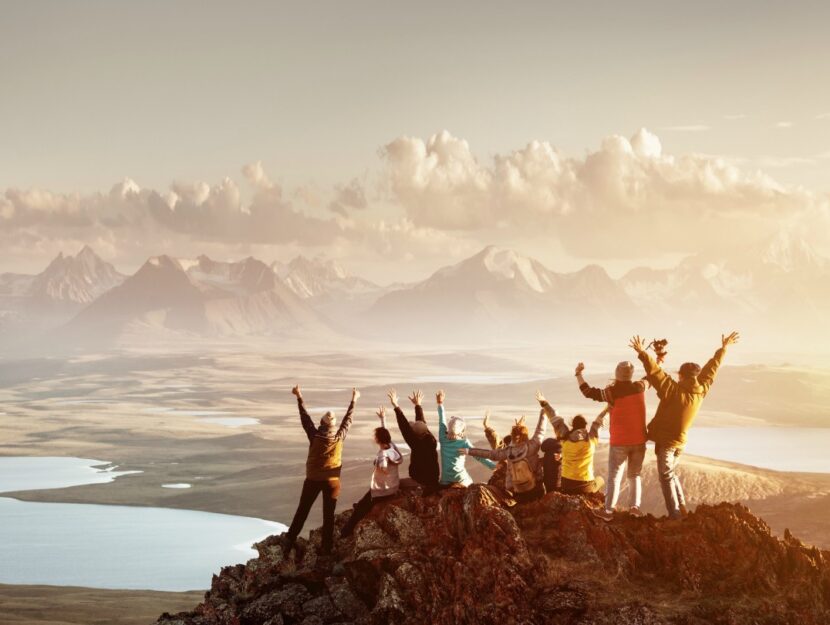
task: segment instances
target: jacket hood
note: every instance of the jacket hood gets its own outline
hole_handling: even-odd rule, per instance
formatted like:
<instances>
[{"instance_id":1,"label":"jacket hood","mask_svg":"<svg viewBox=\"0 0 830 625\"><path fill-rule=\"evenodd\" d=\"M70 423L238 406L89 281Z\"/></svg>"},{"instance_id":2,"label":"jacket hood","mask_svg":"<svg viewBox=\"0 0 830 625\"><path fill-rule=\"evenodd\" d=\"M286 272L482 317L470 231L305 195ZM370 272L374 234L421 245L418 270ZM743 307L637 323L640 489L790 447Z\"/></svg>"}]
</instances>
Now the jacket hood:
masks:
<instances>
[{"instance_id":1,"label":"jacket hood","mask_svg":"<svg viewBox=\"0 0 830 625\"><path fill-rule=\"evenodd\" d=\"M580 428L571 431L568 436L568 440L572 442L587 441L589 438L589 434L587 428Z\"/></svg>"}]
</instances>

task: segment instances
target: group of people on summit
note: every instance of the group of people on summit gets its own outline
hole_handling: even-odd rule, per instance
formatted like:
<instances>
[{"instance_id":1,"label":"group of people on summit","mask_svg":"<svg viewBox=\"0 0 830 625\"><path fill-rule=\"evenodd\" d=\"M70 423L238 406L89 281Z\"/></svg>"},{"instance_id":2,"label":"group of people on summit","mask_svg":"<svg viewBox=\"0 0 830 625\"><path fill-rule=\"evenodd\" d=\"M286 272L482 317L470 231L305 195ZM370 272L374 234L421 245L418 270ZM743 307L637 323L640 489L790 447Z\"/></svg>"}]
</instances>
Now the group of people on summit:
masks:
<instances>
[{"instance_id":1,"label":"group of people on summit","mask_svg":"<svg viewBox=\"0 0 830 625\"><path fill-rule=\"evenodd\" d=\"M514 421L509 434L501 438L489 424L489 413L484 415L484 432L490 448L476 448L467 437L466 424L462 417L446 417L444 390L437 391L438 433L437 440L427 424L422 405L423 393L415 390L408 398L414 407L415 419L411 422L400 407L395 390L388 393L402 437L410 450L409 477L428 496L443 488L466 487L474 482L465 466L468 455L494 471L488 483L504 494L504 500L522 504L554 491L572 495L601 492L605 486L605 506L594 513L605 521L613 520L622 486L623 470L628 478L630 497L629 514L642 517L642 471L647 441L653 441L659 479L669 518L680 519L686 512L686 500L676 469L686 441L686 434L713 382L728 346L739 340L737 331L721 337L721 346L703 367L689 361L679 368L677 380L663 370L659 350L656 358L647 352L648 344L638 335L629 342L644 367L645 377L635 380L635 365L627 360L617 364L614 381L602 388L590 386L583 376L585 365L579 362L574 372L582 394L587 398L607 405L590 424L581 414L573 417L569 426L538 390L535 397L541 408L532 436L523 417ZM306 474L298 507L282 546L286 555L290 552L318 495L323 495L322 554L330 554L333 545L334 515L340 488L343 443L350 428L359 391L353 388L350 405L339 424L333 412L327 411L316 426L308 414L299 385L291 390L297 399L301 423L309 441ZM386 409L381 406L376 413L381 423L373 432L378 449L368 491L354 506L354 510L340 534L348 537L377 501L396 495L401 485L399 470L404 458L386 426ZM593 473L594 455L602 428L609 423L608 483ZM646 425L645 392L654 387L660 403L652 420ZM545 438L548 422L552 426L555 437Z\"/></svg>"}]
</instances>

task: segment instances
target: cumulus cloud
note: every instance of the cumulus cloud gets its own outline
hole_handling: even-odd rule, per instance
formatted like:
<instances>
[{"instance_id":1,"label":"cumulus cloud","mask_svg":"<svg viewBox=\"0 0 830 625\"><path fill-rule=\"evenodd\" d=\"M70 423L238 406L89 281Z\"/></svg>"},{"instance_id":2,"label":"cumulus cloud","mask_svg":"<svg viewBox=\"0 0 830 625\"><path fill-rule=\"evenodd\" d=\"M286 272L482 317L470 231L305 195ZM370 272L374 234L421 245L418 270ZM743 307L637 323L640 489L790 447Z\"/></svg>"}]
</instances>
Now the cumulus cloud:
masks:
<instances>
[{"instance_id":1,"label":"cumulus cloud","mask_svg":"<svg viewBox=\"0 0 830 625\"><path fill-rule=\"evenodd\" d=\"M788 189L760 171L743 171L727 159L699 154L672 155L664 153L658 137L643 128L632 137L610 136L597 149L577 158L564 156L547 142L534 141L508 154L497 154L487 163L478 160L467 142L444 131L427 139L400 137L383 148L388 187L415 225L449 230L486 231L497 229L528 233L546 232L574 256L641 257L663 253L691 253L705 246L733 245L737 239L756 240L773 234L785 220L826 213L826 200L799 189Z\"/></svg>"}]
</instances>

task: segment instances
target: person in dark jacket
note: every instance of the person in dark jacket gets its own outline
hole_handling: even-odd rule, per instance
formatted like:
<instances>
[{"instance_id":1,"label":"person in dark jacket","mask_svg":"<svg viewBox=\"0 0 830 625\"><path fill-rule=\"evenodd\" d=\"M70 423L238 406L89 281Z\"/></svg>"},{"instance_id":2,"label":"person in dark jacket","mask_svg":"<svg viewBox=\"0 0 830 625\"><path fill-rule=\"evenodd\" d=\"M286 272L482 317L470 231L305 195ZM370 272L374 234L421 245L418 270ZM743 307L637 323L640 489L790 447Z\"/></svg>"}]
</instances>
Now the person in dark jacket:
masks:
<instances>
[{"instance_id":1,"label":"person in dark jacket","mask_svg":"<svg viewBox=\"0 0 830 625\"><path fill-rule=\"evenodd\" d=\"M676 469L681 454L686 442L687 432L696 417L703 400L709 392L728 346L739 341L739 333L733 332L728 335L722 335L722 345L703 368L692 362L684 363L680 368L676 382L647 352L645 341L639 336L634 336L629 344L636 352L645 369L647 379L657 392L660 401L654 417L648 425L647 431L648 439L654 441L658 473L669 518L680 519L685 508L685 496Z\"/></svg>"},{"instance_id":2,"label":"person in dark jacket","mask_svg":"<svg viewBox=\"0 0 830 625\"><path fill-rule=\"evenodd\" d=\"M415 391L408 397L414 406L415 414L415 421L409 421L398 404L397 392L393 389L388 392L388 396L394 409L398 425L405 442L411 450L409 469L409 476L423 487L424 494L432 494L438 490L440 474L436 439L429 429L426 422L421 404L423 393L419 390Z\"/></svg>"},{"instance_id":3,"label":"person in dark jacket","mask_svg":"<svg viewBox=\"0 0 830 625\"><path fill-rule=\"evenodd\" d=\"M635 365L627 360L616 365L614 382L602 389L590 386L582 375L586 365L580 362L575 369L575 375L581 391L585 397L598 402L607 403L610 409L610 443L608 461L608 481L605 506L603 510L594 510L594 514L606 521L612 521L621 488L623 469L627 467L631 503L629 512L635 516L641 516L642 488L641 474L646 448L646 413L645 392L649 382L642 380L633 381Z\"/></svg>"},{"instance_id":4,"label":"person in dark jacket","mask_svg":"<svg viewBox=\"0 0 830 625\"><path fill-rule=\"evenodd\" d=\"M354 406L361 393L354 387L352 397L346 413L339 426L333 412L327 411L320 420L319 426L315 426L305 407L299 384L291 390L297 398L301 424L309 440L309 449L306 465L306 478L303 484L299 504L282 546L284 555L288 555L301 531L313 504L322 492L323 498L322 554L326 555L330 554L333 542L334 516L336 505L340 490L340 478L342 463L342 446L351 425Z\"/></svg>"}]
</instances>

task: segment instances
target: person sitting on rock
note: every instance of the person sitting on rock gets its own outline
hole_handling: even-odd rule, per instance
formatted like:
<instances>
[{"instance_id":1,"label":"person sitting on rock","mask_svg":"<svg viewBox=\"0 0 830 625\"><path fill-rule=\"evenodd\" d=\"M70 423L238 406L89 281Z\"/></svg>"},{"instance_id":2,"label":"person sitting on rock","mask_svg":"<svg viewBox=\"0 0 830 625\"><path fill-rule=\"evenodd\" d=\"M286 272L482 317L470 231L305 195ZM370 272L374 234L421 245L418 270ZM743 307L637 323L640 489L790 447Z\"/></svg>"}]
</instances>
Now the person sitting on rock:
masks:
<instances>
[{"instance_id":1,"label":"person sitting on rock","mask_svg":"<svg viewBox=\"0 0 830 625\"><path fill-rule=\"evenodd\" d=\"M451 417L448 422L445 417L444 404L445 394L443 390L439 390L436 397L439 421L439 437L442 465L440 484L442 488L452 487L457 485L466 487L473 483L473 479L466 470L466 456L459 454L459 449L468 449L474 447L466 437L466 425L463 419L458 417ZM495 463L485 458L475 458L491 470L497 467Z\"/></svg>"},{"instance_id":2,"label":"person sitting on rock","mask_svg":"<svg viewBox=\"0 0 830 625\"><path fill-rule=\"evenodd\" d=\"M642 516L641 508L642 500L642 480L641 475L646 447L646 413L645 392L649 383L644 380L633 381L634 364L628 361L622 361L616 367L614 381L603 389L592 387L586 382L582 374L586 366L580 362L574 371L581 391L585 397L600 402L607 403L610 408L610 443L608 459L608 483L604 508L593 512L605 521L611 521L619 498L624 468L626 464L630 495L630 513L636 516Z\"/></svg>"},{"instance_id":3,"label":"person sitting on rock","mask_svg":"<svg viewBox=\"0 0 830 625\"><path fill-rule=\"evenodd\" d=\"M654 417L648 425L647 431L648 439L654 441L658 474L669 518L680 519L685 511L685 496L676 469L686 441L687 433L695 418L703 401L710 389L728 346L739 341L739 333L733 332L728 335L722 335L722 345L703 368L692 362L684 363L680 368L677 381L664 371L658 363L646 351L647 345L639 335L631 339L630 345L636 352L645 369L647 379L657 392L659 403Z\"/></svg>"},{"instance_id":4,"label":"person sitting on rock","mask_svg":"<svg viewBox=\"0 0 830 625\"><path fill-rule=\"evenodd\" d=\"M608 409L602 411L588 428L586 419L581 415L573 417L571 429L549 404L541 393L537 391L536 398L550 421L562 445L562 468L561 491L566 494L585 494L601 492L605 483L602 477L594 476L593 461L600 430L603 425Z\"/></svg>"},{"instance_id":5,"label":"person sitting on rock","mask_svg":"<svg viewBox=\"0 0 830 625\"><path fill-rule=\"evenodd\" d=\"M374 469L371 477L369 490L355 505L351 516L341 530L341 537L347 537L352 534L356 526L371 510L375 503L393 496L398 492L400 482L398 469L403 460L403 456L392 441L390 431L386 428L385 415L385 410L382 405L376 413L380 420L380 426L374 430L374 440L379 449L374 461Z\"/></svg>"},{"instance_id":6,"label":"person sitting on rock","mask_svg":"<svg viewBox=\"0 0 830 625\"><path fill-rule=\"evenodd\" d=\"M534 434L530 437L523 417L515 421L511 430L510 443L499 449L460 448L459 453L481 458L504 462L506 467L504 487L517 502L526 502L542 497L545 492L539 455L546 427L545 413L541 410Z\"/></svg>"},{"instance_id":7,"label":"person sitting on rock","mask_svg":"<svg viewBox=\"0 0 830 625\"><path fill-rule=\"evenodd\" d=\"M415 414L415 421L409 421L398 404L397 392L393 389L387 393L395 412L396 418L402 437L411 450L409 465L409 477L422 486L425 496L437 491L439 483L440 473L437 448L437 441L427 425L421 402L424 394L419 390L415 391L408 397L414 406Z\"/></svg>"},{"instance_id":8,"label":"person sitting on rock","mask_svg":"<svg viewBox=\"0 0 830 625\"><path fill-rule=\"evenodd\" d=\"M342 446L352 422L352 416L356 402L361 394L355 387L345 415L338 428L336 417L332 411L327 411L316 426L306 410L299 385L295 385L291 391L297 398L301 424L309 440L309 449L306 464L306 478L303 484L299 504L282 546L284 555L288 554L293 547L313 504L322 492L323 498L323 518L321 551L325 555L330 554L333 542L334 516L337 500L340 490L340 477L342 465Z\"/></svg>"},{"instance_id":9,"label":"person sitting on rock","mask_svg":"<svg viewBox=\"0 0 830 625\"><path fill-rule=\"evenodd\" d=\"M542 458L544 482L546 493L561 491L562 465L562 443L556 438L547 438L542 442L541 450L543 454Z\"/></svg>"}]
</instances>

